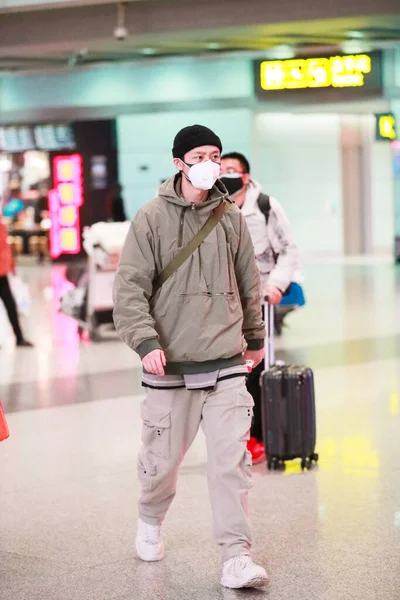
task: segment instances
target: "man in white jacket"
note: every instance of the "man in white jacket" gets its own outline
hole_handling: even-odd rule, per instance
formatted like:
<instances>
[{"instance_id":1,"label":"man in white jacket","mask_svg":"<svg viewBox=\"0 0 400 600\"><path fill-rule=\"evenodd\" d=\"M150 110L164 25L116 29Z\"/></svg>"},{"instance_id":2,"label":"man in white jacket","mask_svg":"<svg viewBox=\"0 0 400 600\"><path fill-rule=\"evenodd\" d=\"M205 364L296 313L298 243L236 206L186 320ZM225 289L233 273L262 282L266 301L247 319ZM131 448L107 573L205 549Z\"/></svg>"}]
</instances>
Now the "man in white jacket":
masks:
<instances>
[{"instance_id":1,"label":"man in white jacket","mask_svg":"<svg viewBox=\"0 0 400 600\"><path fill-rule=\"evenodd\" d=\"M264 295L268 294L270 302L274 304L279 304L283 295L289 286L297 277L299 270L299 252L296 245L289 221L281 205L275 198L269 197L262 193L260 184L253 180L250 175L250 165L245 156L236 152L223 155L221 162L221 180L227 188L231 198L242 211L244 216L254 245L257 264L260 272L262 290ZM264 459L261 412L261 402L259 382L259 377L264 367L262 362L250 375L247 382L247 387L255 402L254 413L254 419L248 448L252 454L254 463Z\"/></svg>"}]
</instances>

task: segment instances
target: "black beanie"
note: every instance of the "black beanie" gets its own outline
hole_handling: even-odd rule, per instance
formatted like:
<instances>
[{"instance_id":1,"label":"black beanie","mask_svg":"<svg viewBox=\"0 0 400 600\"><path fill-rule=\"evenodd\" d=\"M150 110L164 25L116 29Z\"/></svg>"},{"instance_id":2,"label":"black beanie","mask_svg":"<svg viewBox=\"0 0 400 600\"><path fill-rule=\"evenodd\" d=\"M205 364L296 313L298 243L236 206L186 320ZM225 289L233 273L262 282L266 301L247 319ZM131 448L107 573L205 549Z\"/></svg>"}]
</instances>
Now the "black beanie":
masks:
<instances>
[{"instance_id":1,"label":"black beanie","mask_svg":"<svg viewBox=\"0 0 400 600\"><path fill-rule=\"evenodd\" d=\"M186 153L198 147L206 145L217 146L222 153L222 144L220 138L210 129L201 125L193 125L184 128L179 131L175 137L172 152L174 158L183 158Z\"/></svg>"}]
</instances>

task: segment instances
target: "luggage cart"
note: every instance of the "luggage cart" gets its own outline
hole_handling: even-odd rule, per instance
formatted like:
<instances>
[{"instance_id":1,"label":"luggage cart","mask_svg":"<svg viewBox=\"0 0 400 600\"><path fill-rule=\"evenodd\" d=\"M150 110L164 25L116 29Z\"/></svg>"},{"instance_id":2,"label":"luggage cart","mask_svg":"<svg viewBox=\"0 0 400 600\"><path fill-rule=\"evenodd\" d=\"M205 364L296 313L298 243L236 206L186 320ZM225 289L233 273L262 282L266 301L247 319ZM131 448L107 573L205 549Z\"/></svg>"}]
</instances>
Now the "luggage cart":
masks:
<instances>
[{"instance_id":1,"label":"luggage cart","mask_svg":"<svg viewBox=\"0 0 400 600\"><path fill-rule=\"evenodd\" d=\"M95 247L93 255L88 257L88 280L86 304L85 325L80 324L79 333L83 333L84 329L88 331L89 337L92 341L99 341L102 337L100 331L101 327L108 325L108 331L114 330L113 317L113 298L112 293L114 280L119 258L119 253L108 254L100 247Z\"/></svg>"},{"instance_id":2,"label":"luggage cart","mask_svg":"<svg viewBox=\"0 0 400 600\"><path fill-rule=\"evenodd\" d=\"M74 289L67 291L61 299L60 312L72 318L77 322L79 336L87 330L89 338L93 341L100 341L103 337L100 329L115 331L112 317L113 307L112 289L119 258L119 252L108 254L97 244L88 258L86 268L79 270L72 268L70 277L67 271L67 279L76 285Z\"/></svg>"},{"instance_id":3,"label":"luggage cart","mask_svg":"<svg viewBox=\"0 0 400 600\"><path fill-rule=\"evenodd\" d=\"M61 312L75 319L78 324L78 331L80 335L87 330L90 339L94 341L106 339L105 332L115 332L113 321L113 304L112 291L115 275L124 241L130 226L130 221L121 223L107 222L99 222L83 230L83 246L87 255L87 261L83 267L75 265L68 267L66 274L67 279L74 284L75 288L67 291L61 299Z\"/></svg>"}]
</instances>

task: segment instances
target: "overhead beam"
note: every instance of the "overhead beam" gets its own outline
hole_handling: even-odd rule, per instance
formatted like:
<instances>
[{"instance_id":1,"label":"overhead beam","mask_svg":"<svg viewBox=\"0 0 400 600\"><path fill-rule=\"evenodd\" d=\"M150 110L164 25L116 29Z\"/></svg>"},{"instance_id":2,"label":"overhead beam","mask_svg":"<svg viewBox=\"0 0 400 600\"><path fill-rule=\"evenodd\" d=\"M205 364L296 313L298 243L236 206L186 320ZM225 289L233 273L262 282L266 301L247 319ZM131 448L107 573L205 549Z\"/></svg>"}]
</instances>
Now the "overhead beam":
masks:
<instances>
[{"instance_id":1,"label":"overhead beam","mask_svg":"<svg viewBox=\"0 0 400 600\"><path fill-rule=\"evenodd\" d=\"M226 3L213 0L178 0L169 2L152 0L128 3L126 12L127 16L127 25L130 35L137 37L165 33L180 35L180 31L203 30L213 30L263 24L292 23L311 20L358 17L359 26L363 27L363 15L375 15L377 11L376 0L349 0L345 2L331 2L324 3L319 0L309 0L302 2L298 0L281 0L275 4L264 0L252 0L244 6L242 0L230 0L228 11ZM0 18L0 51L23 46L32 50L46 46L54 48L71 47L72 43L77 49L103 40L111 40L116 22L116 4L91 5L20 13L2 14ZM387 14L400 15L400 0L380 0L378 17Z\"/></svg>"},{"instance_id":2,"label":"overhead beam","mask_svg":"<svg viewBox=\"0 0 400 600\"><path fill-rule=\"evenodd\" d=\"M23 12L39 11L43 10L64 8L69 7L89 5L110 4L110 0L0 0L0 13ZM124 0L124 2L140 2L147 1L149 0Z\"/></svg>"}]
</instances>

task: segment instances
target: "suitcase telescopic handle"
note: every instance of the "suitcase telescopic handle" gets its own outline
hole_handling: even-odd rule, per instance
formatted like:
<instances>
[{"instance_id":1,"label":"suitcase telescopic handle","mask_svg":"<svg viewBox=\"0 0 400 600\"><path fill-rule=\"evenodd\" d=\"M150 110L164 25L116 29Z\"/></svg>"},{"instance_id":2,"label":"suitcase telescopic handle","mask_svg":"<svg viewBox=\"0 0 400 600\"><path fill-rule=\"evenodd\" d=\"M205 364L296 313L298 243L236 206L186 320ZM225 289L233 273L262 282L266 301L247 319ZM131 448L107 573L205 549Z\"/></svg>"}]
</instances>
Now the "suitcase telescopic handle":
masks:
<instances>
[{"instance_id":1,"label":"suitcase telescopic handle","mask_svg":"<svg viewBox=\"0 0 400 600\"><path fill-rule=\"evenodd\" d=\"M264 308L265 316L266 334L264 342L265 358L265 369L267 370L274 364L275 360L275 349L274 326L274 306L269 303L269 296L268 294L264 296Z\"/></svg>"}]
</instances>

